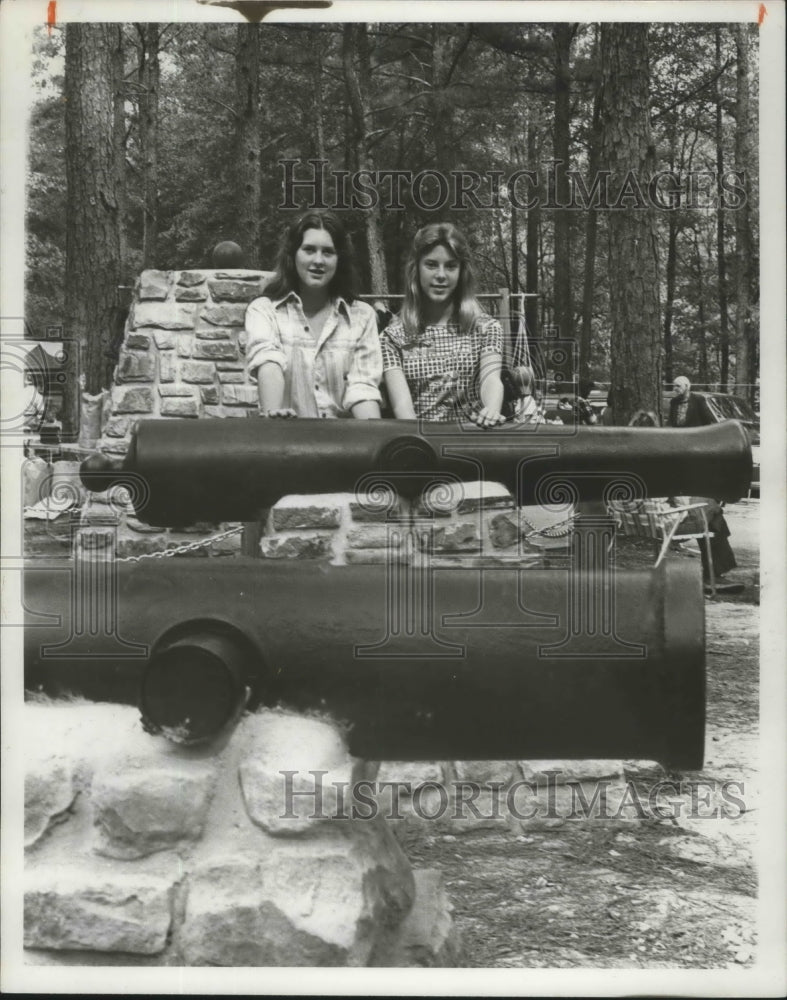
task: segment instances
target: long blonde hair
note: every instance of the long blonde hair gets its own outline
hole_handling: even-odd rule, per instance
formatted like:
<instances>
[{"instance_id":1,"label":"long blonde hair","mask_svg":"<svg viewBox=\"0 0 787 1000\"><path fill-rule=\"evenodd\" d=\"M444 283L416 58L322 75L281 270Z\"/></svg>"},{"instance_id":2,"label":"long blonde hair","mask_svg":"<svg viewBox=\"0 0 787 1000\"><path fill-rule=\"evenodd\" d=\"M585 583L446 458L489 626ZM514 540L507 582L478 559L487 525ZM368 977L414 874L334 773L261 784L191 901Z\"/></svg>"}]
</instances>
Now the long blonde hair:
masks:
<instances>
[{"instance_id":1,"label":"long blonde hair","mask_svg":"<svg viewBox=\"0 0 787 1000\"><path fill-rule=\"evenodd\" d=\"M405 289L401 320L408 339L415 341L424 328L423 313L424 297L420 284L418 268L423 255L441 245L452 254L460 263L459 281L453 295L454 314L462 333L470 332L476 320L485 313L475 295L475 280L466 239L457 227L449 223L435 223L423 227L416 233L405 268Z\"/></svg>"}]
</instances>

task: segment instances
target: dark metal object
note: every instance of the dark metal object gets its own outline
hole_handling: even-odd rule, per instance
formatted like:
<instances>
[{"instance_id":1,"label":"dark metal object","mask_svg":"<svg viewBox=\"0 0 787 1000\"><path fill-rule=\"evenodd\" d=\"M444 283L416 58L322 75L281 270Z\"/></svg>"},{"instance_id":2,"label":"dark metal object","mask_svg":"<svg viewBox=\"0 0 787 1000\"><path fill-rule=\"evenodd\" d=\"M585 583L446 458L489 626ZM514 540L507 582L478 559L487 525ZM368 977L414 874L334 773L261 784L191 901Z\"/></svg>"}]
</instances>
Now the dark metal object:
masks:
<instances>
[{"instance_id":1,"label":"dark metal object","mask_svg":"<svg viewBox=\"0 0 787 1000\"><path fill-rule=\"evenodd\" d=\"M96 492L131 479L137 517L152 525L180 526L199 521L251 520L285 494L354 491L374 472L401 494L415 496L430 482L484 480L506 484L521 504L544 502L551 486L569 485L577 500L602 500L617 481L648 496L697 495L732 501L747 493L751 477L751 449L745 430L733 420L713 427L681 429L559 427L544 425L527 430L511 426L483 432L472 425L438 424L388 420L141 420L121 470L115 470L98 456L82 464L84 486Z\"/></svg>"},{"instance_id":2,"label":"dark metal object","mask_svg":"<svg viewBox=\"0 0 787 1000\"><path fill-rule=\"evenodd\" d=\"M704 601L696 565L664 564L658 570L620 571L603 584L613 613L604 627L577 628L572 618L575 596L597 594L598 579L564 570L438 569L408 579L419 591L417 618L408 623L391 571L414 572L408 567L339 566L289 561L183 559L115 565L118 598L112 630L75 635L71 563L31 564L26 573L25 687L56 695L70 690L94 699L135 703L144 676L146 714L192 738L195 710L205 733L234 710L232 702L244 686L252 687L251 706L266 703L327 712L350 723L350 751L372 759L645 758L682 769L702 766L704 722ZM205 670L191 673L181 667L199 657ZM217 692L226 701L215 711L206 701ZM130 637L148 648L131 648Z\"/></svg>"}]
</instances>

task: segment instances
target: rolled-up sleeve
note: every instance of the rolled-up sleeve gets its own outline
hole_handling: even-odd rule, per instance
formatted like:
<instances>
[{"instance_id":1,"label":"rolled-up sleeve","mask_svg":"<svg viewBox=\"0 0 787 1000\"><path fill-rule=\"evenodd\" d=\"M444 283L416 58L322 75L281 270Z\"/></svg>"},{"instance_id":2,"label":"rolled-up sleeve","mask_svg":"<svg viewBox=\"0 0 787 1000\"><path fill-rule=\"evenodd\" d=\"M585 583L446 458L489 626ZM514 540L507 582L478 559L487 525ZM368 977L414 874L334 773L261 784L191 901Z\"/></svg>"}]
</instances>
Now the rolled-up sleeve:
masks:
<instances>
[{"instance_id":1,"label":"rolled-up sleeve","mask_svg":"<svg viewBox=\"0 0 787 1000\"><path fill-rule=\"evenodd\" d=\"M272 362L280 366L283 372L287 370L287 358L283 349L273 304L268 298L262 297L250 302L245 315L245 329L247 334L246 355L246 367L250 378L256 380L258 367L267 362Z\"/></svg>"},{"instance_id":2,"label":"rolled-up sleeve","mask_svg":"<svg viewBox=\"0 0 787 1000\"><path fill-rule=\"evenodd\" d=\"M359 402L368 401L382 402L379 386L382 376L382 357L375 313L371 308L362 303L355 303L353 309L361 307L362 313L358 321L362 324L360 336L354 349L346 380L346 387L342 401L342 407L348 411Z\"/></svg>"}]
</instances>

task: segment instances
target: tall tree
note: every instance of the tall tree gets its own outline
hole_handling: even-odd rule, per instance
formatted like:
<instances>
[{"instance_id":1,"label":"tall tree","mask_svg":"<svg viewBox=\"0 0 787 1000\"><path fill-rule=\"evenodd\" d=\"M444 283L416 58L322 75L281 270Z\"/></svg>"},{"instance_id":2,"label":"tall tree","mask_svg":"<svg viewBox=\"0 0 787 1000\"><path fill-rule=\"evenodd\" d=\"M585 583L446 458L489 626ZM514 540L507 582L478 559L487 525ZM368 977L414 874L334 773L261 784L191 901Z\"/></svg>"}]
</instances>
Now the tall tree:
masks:
<instances>
[{"instance_id":1,"label":"tall tree","mask_svg":"<svg viewBox=\"0 0 787 1000\"><path fill-rule=\"evenodd\" d=\"M579 377L585 381L591 378L592 321L595 286L595 270L598 212L591 206L587 213L585 232L585 246L582 307L579 347ZM592 120L589 139L588 174L591 185L598 172L601 140L600 114L601 108L601 88L599 79L594 96Z\"/></svg>"},{"instance_id":2,"label":"tall tree","mask_svg":"<svg viewBox=\"0 0 787 1000\"><path fill-rule=\"evenodd\" d=\"M259 267L261 248L261 125L260 102L260 25L256 23L245 23L237 25L236 87L237 127L238 211L241 236L248 263L251 267Z\"/></svg>"},{"instance_id":3,"label":"tall tree","mask_svg":"<svg viewBox=\"0 0 787 1000\"><path fill-rule=\"evenodd\" d=\"M658 256L654 209L635 193L645 191L655 171L655 151L649 123L649 61L647 24L605 23L601 26L602 100L602 166L610 171L610 186L621 206L608 214L608 258L611 335L611 387L614 422L626 424L637 408L661 412ZM633 196L633 210L624 208Z\"/></svg>"},{"instance_id":4,"label":"tall tree","mask_svg":"<svg viewBox=\"0 0 787 1000\"><path fill-rule=\"evenodd\" d=\"M729 338L726 273L725 232L725 220L724 199L719 197L717 208L717 271L720 324L719 329L720 371L720 388L724 391L728 389L729 369ZM721 49L721 28L717 25L714 32L715 38L715 63L716 77L714 85L715 116L716 175L719 180L723 177L724 169L722 115L722 98L719 78L722 72Z\"/></svg>"},{"instance_id":5,"label":"tall tree","mask_svg":"<svg viewBox=\"0 0 787 1000\"><path fill-rule=\"evenodd\" d=\"M118 167L114 135L115 115L113 80L113 56L119 44L120 26L112 24L69 23L66 28L65 86L66 108L66 290L65 313L67 337L79 345L81 373L86 391L95 394L105 386L104 355L117 306L117 288L121 275L121 227ZM72 377L68 381L64 404L64 429L73 434L77 426L77 379Z\"/></svg>"},{"instance_id":6,"label":"tall tree","mask_svg":"<svg viewBox=\"0 0 787 1000\"><path fill-rule=\"evenodd\" d=\"M371 57L366 24L349 23L343 26L342 58L345 82L347 89L358 169L374 171L374 163L370 148L370 135L368 97L371 90ZM365 231L369 265L369 278L372 292L380 296L388 291L387 271L383 233L383 218L380 203L376 202L364 212Z\"/></svg>"},{"instance_id":7,"label":"tall tree","mask_svg":"<svg viewBox=\"0 0 787 1000\"><path fill-rule=\"evenodd\" d=\"M758 364L758 341L756 329L752 319L752 276L754 268L751 223L753 185L752 180L754 168L752 149L749 73L749 43L748 24L738 24L734 27L737 59L736 90L735 166L746 195L744 202L735 213L736 266L735 271L735 325L738 348L737 380L741 392L754 403Z\"/></svg>"},{"instance_id":8,"label":"tall tree","mask_svg":"<svg viewBox=\"0 0 787 1000\"><path fill-rule=\"evenodd\" d=\"M159 101L160 77L159 54L161 26L155 23L137 25L141 49L138 71L139 91L139 138L142 168L142 217L143 221L142 238L142 268L157 267L159 219L158 193Z\"/></svg>"},{"instance_id":9,"label":"tall tree","mask_svg":"<svg viewBox=\"0 0 787 1000\"><path fill-rule=\"evenodd\" d=\"M559 205L567 206L569 198L569 182L568 177L570 149L571 103L571 74L570 69L571 47L576 25L562 22L553 26L555 100L554 111L553 145L556 164L555 171L555 193ZM572 211L567 207L554 209L554 312L559 338L573 342L573 319L570 230ZM569 380L574 377L571 354L569 352L563 374Z\"/></svg>"}]
</instances>

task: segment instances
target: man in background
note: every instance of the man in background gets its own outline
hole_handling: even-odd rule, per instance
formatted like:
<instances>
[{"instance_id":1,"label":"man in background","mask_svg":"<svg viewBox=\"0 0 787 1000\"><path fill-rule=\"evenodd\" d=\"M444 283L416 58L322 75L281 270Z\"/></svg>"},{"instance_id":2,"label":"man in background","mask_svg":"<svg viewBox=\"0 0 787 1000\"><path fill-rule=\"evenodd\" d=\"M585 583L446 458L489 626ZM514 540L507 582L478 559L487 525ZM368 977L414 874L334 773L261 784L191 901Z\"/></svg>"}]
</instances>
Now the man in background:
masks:
<instances>
[{"instance_id":1,"label":"man in background","mask_svg":"<svg viewBox=\"0 0 787 1000\"><path fill-rule=\"evenodd\" d=\"M672 388L673 396L670 400L670 405L668 421L670 427L690 427L707 425L713 422L711 415L703 398L692 393L690 380L682 375L675 378Z\"/></svg>"}]
</instances>

